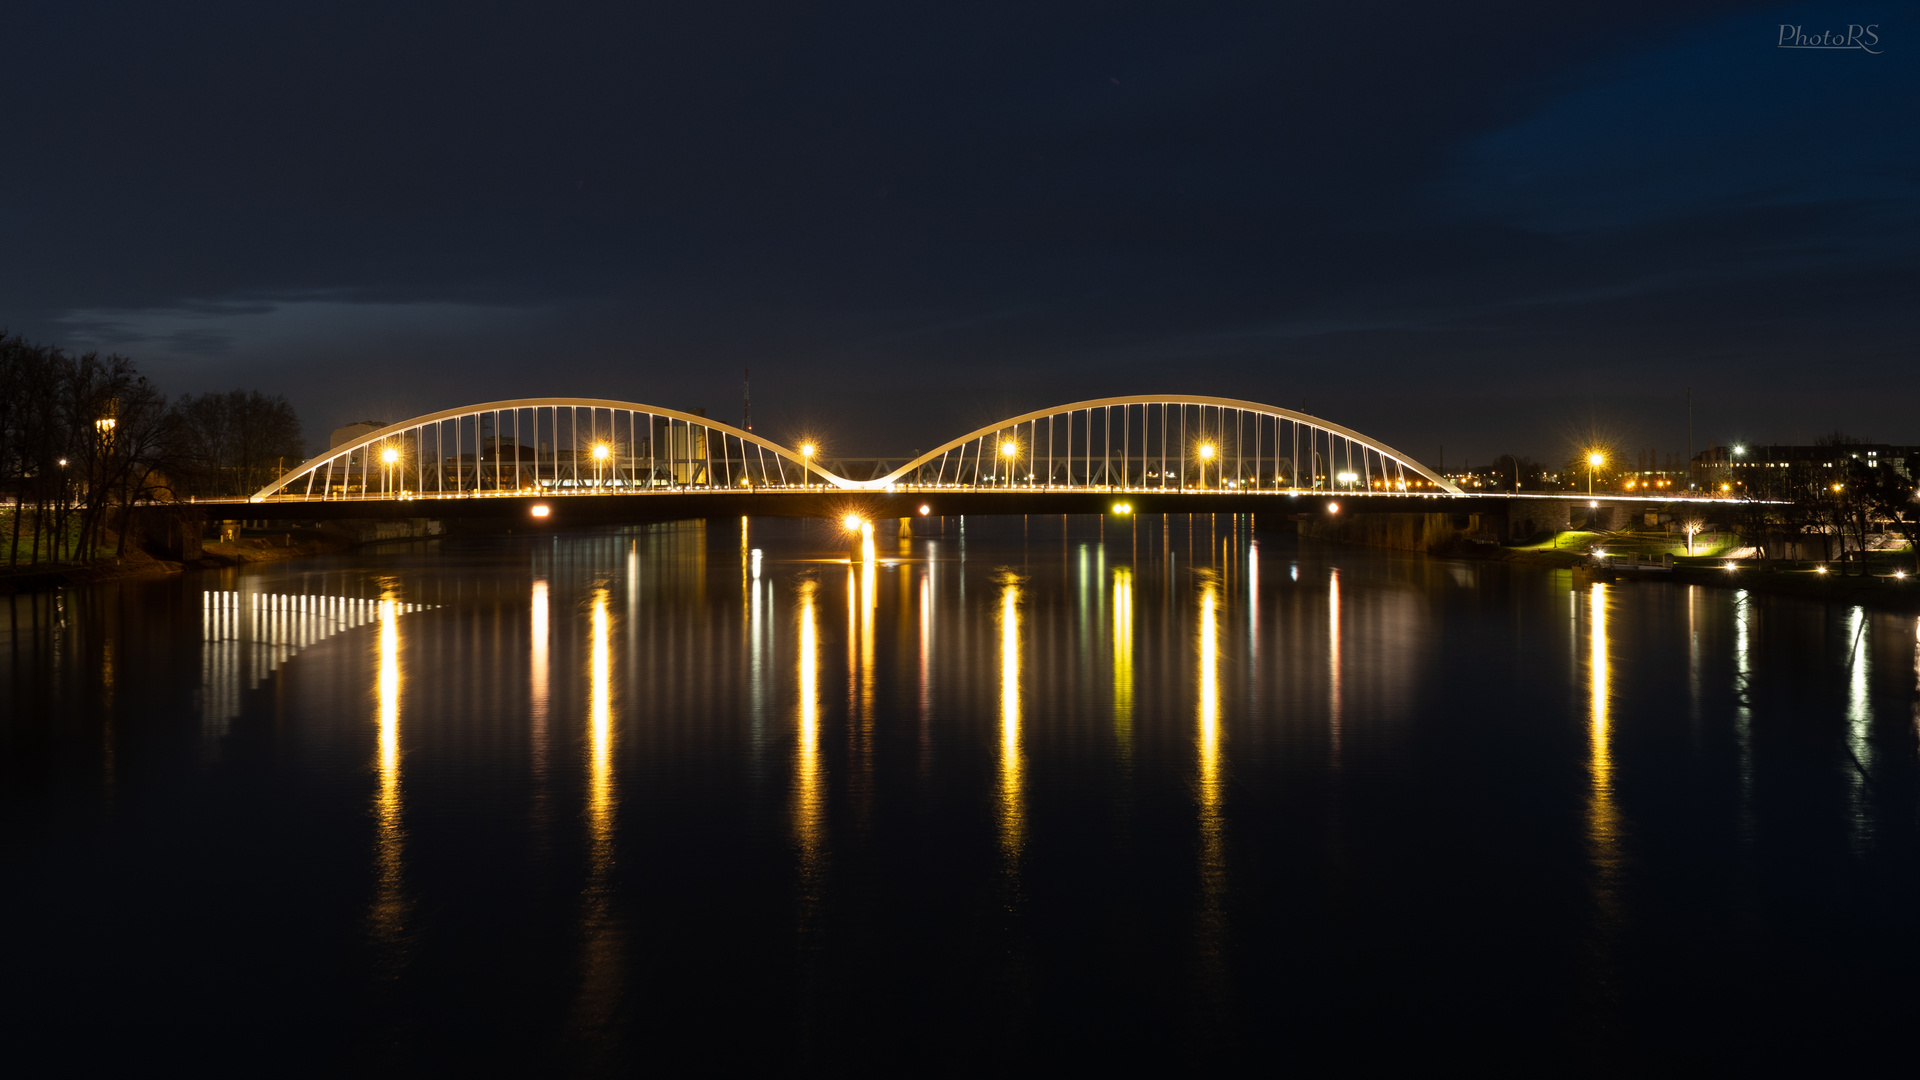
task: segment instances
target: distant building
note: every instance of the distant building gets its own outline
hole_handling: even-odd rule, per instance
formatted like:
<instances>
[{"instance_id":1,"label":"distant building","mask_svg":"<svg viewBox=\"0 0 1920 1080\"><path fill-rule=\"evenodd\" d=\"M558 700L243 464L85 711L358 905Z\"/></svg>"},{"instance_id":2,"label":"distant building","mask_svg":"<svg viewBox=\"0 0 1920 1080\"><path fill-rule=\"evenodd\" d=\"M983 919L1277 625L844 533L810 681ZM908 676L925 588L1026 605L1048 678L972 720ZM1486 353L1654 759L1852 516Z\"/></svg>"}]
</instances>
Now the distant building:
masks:
<instances>
[{"instance_id":1,"label":"distant building","mask_svg":"<svg viewBox=\"0 0 1920 1080\"><path fill-rule=\"evenodd\" d=\"M1749 446L1712 446L1693 457L1696 472L1703 474L1725 469L1731 477L1739 479L1759 469L1785 469L1796 465L1823 468L1839 468L1856 459L1868 467L1889 467L1911 481L1920 467L1920 447L1885 444L1862 444L1833 446L1776 444Z\"/></svg>"},{"instance_id":2,"label":"distant building","mask_svg":"<svg viewBox=\"0 0 1920 1080\"><path fill-rule=\"evenodd\" d=\"M336 447L370 434L388 425L383 422L364 420L340 427L333 430L329 447Z\"/></svg>"}]
</instances>

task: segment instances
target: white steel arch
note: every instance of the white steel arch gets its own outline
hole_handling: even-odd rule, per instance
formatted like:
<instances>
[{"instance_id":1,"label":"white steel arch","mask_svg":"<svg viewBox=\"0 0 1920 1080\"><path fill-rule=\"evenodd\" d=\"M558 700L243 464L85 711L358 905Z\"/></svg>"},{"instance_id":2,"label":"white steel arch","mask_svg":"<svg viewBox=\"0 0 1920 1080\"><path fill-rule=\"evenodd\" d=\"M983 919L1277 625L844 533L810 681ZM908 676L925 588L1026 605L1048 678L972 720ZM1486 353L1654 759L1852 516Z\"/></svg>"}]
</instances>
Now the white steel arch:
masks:
<instances>
[{"instance_id":1,"label":"white steel arch","mask_svg":"<svg viewBox=\"0 0 1920 1080\"><path fill-rule=\"evenodd\" d=\"M329 449L290 470L249 497L254 503L278 496L306 499L425 498L504 494L668 490L730 490L821 485L845 489L865 486L830 473L795 451L754 434L692 413L639 403L587 398L528 398L461 406L400 421Z\"/></svg>"},{"instance_id":2,"label":"white steel arch","mask_svg":"<svg viewBox=\"0 0 1920 1080\"><path fill-rule=\"evenodd\" d=\"M1020 414L965 434L872 481L845 484L855 487L1079 488L1195 490L1341 490L1355 493L1428 491L1459 494L1462 490L1413 458L1347 427L1301 412L1245 400L1193 395L1139 395L1086 400Z\"/></svg>"}]
</instances>

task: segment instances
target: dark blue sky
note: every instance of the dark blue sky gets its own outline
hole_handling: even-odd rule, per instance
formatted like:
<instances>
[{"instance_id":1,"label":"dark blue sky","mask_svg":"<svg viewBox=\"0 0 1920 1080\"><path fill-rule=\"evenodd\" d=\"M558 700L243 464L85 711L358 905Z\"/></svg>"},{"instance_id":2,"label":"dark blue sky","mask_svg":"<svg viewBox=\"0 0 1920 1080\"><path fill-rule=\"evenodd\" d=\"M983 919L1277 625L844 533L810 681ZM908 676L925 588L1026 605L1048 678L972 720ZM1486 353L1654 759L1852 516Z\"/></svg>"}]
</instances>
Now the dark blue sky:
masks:
<instances>
[{"instance_id":1,"label":"dark blue sky","mask_svg":"<svg viewBox=\"0 0 1920 1080\"><path fill-rule=\"evenodd\" d=\"M1683 448L1685 386L1695 386L1697 439L1801 440L1831 428L1920 443L1920 87L1916 4L1030 4L543 4L499 11L463 4L87 4L10 4L0 16L0 325L45 342L131 354L171 393L246 385L288 395L317 439L335 424L516 395L592 395L696 408L737 420L742 366L752 365L757 427L777 439L811 426L847 452L903 452L1023 409L1113 392L1215 392L1311 409L1428 459L1483 460L1508 449L1550 457L1596 427L1635 447ZM1777 49L1782 22L1815 32L1876 23L1878 51Z\"/></svg>"}]
</instances>

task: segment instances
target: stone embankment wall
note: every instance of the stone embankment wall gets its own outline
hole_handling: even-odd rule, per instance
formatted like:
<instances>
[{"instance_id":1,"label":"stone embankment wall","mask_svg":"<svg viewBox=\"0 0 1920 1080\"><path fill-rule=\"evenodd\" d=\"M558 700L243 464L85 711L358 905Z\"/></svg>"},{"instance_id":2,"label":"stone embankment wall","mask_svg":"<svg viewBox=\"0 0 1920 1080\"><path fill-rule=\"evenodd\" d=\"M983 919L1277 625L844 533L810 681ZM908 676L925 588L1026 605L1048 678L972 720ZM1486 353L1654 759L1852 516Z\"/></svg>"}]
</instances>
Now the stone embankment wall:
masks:
<instances>
[{"instance_id":1,"label":"stone embankment wall","mask_svg":"<svg viewBox=\"0 0 1920 1080\"><path fill-rule=\"evenodd\" d=\"M442 536L446 530L444 521L424 517L384 520L351 519L328 522L321 527L324 533L352 543L366 543L383 541L419 539Z\"/></svg>"},{"instance_id":2,"label":"stone embankment wall","mask_svg":"<svg viewBox=\"0 0 1920 1080\"><path fill-rule=\"evenodd\" d=\"M1328 515L1305 516L1298 523L1300 536L1359 546L1395 550L1425 552L1452 542L1470 538L1493 539L1484 532L1490 523L1483 514L1417 513L1365 513L1346 516Z\"/></svg>"}]
</instances>

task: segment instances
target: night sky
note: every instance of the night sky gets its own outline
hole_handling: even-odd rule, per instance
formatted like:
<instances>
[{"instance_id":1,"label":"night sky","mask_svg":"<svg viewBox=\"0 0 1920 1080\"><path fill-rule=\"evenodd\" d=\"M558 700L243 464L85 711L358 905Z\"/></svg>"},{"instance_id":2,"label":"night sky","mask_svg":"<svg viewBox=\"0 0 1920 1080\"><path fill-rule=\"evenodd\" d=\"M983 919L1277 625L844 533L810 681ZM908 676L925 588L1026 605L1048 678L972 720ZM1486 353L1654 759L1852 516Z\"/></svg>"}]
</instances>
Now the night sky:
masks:
<instances>
[{"instance_id":1,"label":"night sky","mask_svg":"<svg viewBox=\"0 0 1920 1080\"><path fill-rule=\"evenodd\" d=\"M756 429L777 440L816 430L841 453L901 453L1027 409L1109 393L1216 393L1307 409L1449 467L1512 450L1553 459L1596 428L1633 448L1684 449L1686 386L1695 387L1696 440L1800 441L1836 427L1883 440L1920 442L1920 91L1920 4L1084 4L559 4L107 4L14 2L0 12L0 327L46 343L130 354L169 394L245 386L288 396L317 444L332 426L517 395L598 396L688 408L739 421L741 368L751 365ZM1782 22L1816 32L1876 23L1878 51L1777 49Z\"/></svg>"}]
</instances>

